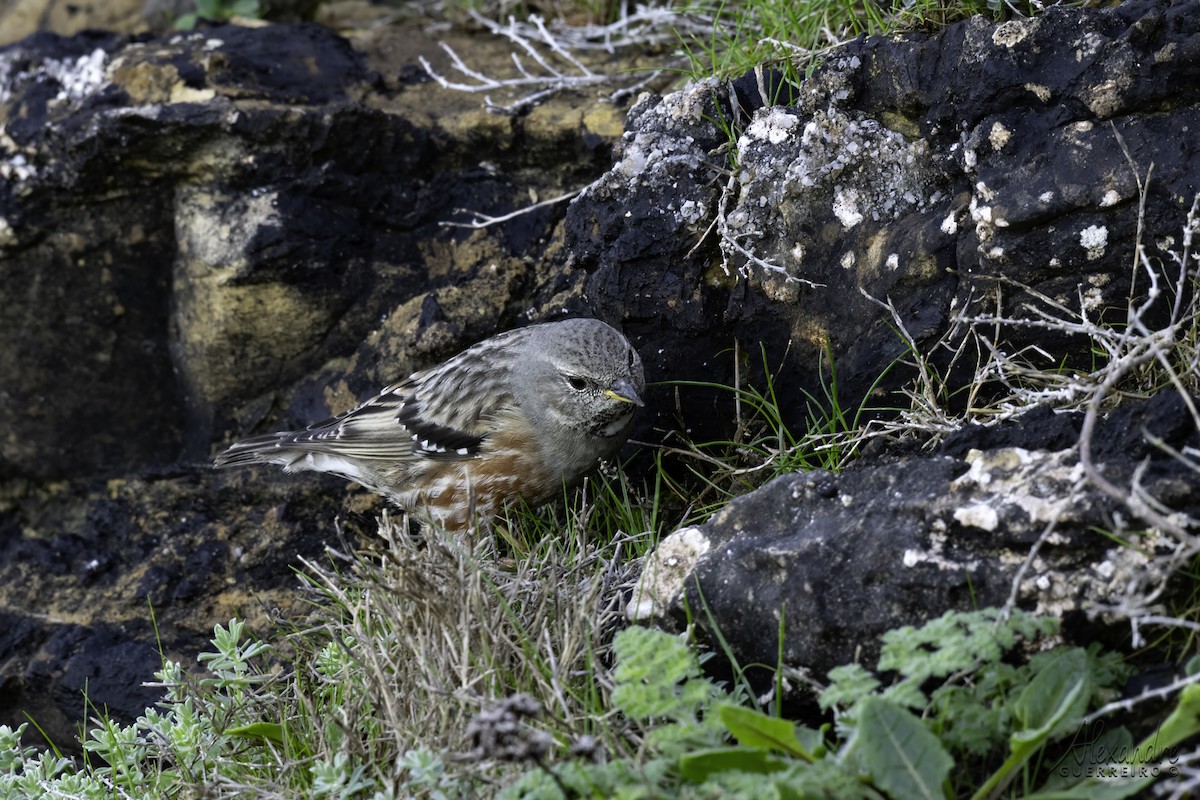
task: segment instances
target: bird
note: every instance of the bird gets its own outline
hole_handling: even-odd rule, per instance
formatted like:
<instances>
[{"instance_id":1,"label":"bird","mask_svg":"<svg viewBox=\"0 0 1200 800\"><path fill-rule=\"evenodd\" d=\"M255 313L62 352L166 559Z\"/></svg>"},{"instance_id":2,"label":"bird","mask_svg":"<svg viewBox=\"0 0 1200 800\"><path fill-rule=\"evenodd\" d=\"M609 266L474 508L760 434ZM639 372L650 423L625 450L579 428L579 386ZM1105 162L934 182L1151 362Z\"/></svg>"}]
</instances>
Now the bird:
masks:
<instances>
[{"instance_id":1,"label":"bird","mask_svg":"<svg viewBox=\"0 0 1200 800\"><path fill-rule=\"evenodd\" d=\"M216 468L275 463L287 473L314 471L342 476L383 496L408 513L449 531L465 531L478 519L489 523L507 502L521 498L533 508L554 499L620 450L628 437L638 408L644 406L645 377L640 355L625 336L607 323L591 318L573 318L514 329L485 339L443 362L390 385L357 407L301 430L276 432L239 441L215 458Z\"/></svg>"}]
</instances>

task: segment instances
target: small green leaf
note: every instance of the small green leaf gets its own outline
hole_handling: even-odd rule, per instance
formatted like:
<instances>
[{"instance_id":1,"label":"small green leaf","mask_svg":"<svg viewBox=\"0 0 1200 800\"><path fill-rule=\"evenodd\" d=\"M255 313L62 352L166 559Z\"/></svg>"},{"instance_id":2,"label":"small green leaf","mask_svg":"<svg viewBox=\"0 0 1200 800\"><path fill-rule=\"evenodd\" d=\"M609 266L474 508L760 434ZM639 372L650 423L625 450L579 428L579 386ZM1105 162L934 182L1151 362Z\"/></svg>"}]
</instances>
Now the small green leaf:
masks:
<instances>
[{"instance_id":1,"label":"small green leaf","mask_svg":"<svg viewBox=\"0 0 1200 800\"><path fill-rule=\"evenodd\" d=\"M694 783L703 782L716 773L726 771L735 771L762 774L777 772L796 762L787 761L765 751L738 746L700 749L681 756L679 761L680 773L687 780Z\"/></svg>"},{"instance_id":2,"label":"small green leaf","mask_svg":"<svg viewBox=\"0 0 1200 800\"><path fill-rule=\"evenodd\" d=\"M815 758L820 759L826 755L826 734L830 728L830 724L826 723L819 729L814 729L804 726L796 725L796 732L797 738L803 748Z\"/></svg>"},{"instance_id":3,"label":"small green leaf","mask_svg":"<svg viewBox=\"0 0 1200 800\"><path fill-rule=\"evenodd\" d=\"M635 626L621 631L614 639L616 662L612 700L615 707L632 719L643 720L662 718L681 720L694 718L719 692L712 682L703 677L696 654L678 637L659 631Z\"/></svg>"},{"instance_id":4,"label":"small green leaf","mask_svg":"<svg viewBox=\"0 0 1200 800\"><path fill-rule=\"evenodd\" d=\"M877 788L896 798L944 798L942 786L954 763L937 738L923 723L908 711L890 702L877 697L868 697L862 701L858 722L862 761Z\"/></svg>"},{"instance_id":5,"label":"small green leaf","mask_svg":"<svg viewBox=\"0 0 1200 800\"><path fill-rule=\"evenodd\" d=\"M261 15L261 8L258 0L237 0L232 4L230 16L241 16L245 17L256 18Z\"/></svg>"},{"instance_id":6,"label":"small green leaf","mask_svg":"<svg viewBox=\"0 0 1200 800\"><path fill-rule=\"evenodd\" d=\"M1196 654L1186 662L1184 669L1187 676L1191 676L1200 672L1200 654Z\"/></svg>"},{"instance_id":7,"label":"small green leaf","mask_svg":"<svg viewBox=\"0 0 1200 800\"><path fill-rule=\"evenodd\" d=\"M257 722L227 729L227 735L241 738L269 740L282 746L285 741L285 729L280 723L268 722Z\"/></svg>"},{"instance_id":8,"label":"small green leaf","mask_svg":"<svg viewBox=\"0 0 1200 800\"><path fill-rule=\"evenodd\" d=\"M1175 748L1182 741L1200 732L1200 684L1192 684L1187 686L1180 692L1178 704L1156 732L1152 733L1139 743L1132 754L1131 763L1140 764L1153 763Z\"/></svg>"},{"instance_id":9,"label":"small green leaf","mask_svg":"<svg viewBox=\"0 0 1200 800\"><path fill-rule=\"evenodd\" d=\"M845 708L849 708L876 690L880 684L878 679L859 664L848 664L833 668L828 673L829 684L817 700L822 709L828 709L836 705Z\"/></svg>"},{"instance_id":10,"label":"small green leaf","mask_svg":"<svg viewBox=\"0 0 1200 800\"><path fill-rule=\"evenodd\" d=\"M718 706L718 712L723 723L738 742L745 747L779 753L811 762L814 756L798 738L796 725L789 721L767 715L752 709L729 703L724 703Z\"/></svg>"},{"instance_id":11,"label":"small green leaf","mask_svg":"<svg viewBox=\"0 0 1200 800\"><path fill-rule=\"evenodd\" d=\"M1019 728L1011 737L1015 751L1017 742L1040 743L1069 728L1073 730L1086 709L1091 691L1089 664L1086 651L1081 648L1068 648L1039 671L1021 693L1014 704L1013 713Z\"/></svg>"}]
</instances>

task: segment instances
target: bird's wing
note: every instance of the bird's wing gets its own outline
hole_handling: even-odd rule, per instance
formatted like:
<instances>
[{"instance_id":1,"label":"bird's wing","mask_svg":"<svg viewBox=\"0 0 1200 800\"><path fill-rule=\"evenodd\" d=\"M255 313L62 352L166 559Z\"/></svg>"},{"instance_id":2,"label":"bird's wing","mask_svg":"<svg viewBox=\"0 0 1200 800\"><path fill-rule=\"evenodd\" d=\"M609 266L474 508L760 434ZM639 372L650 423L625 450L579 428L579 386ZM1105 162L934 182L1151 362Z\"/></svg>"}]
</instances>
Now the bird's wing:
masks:
<instances>
[{"instance_id":1,"label":"bird's wing","mask_svg":"<svg viewBox=\"0 0 1200 800\"><path fill-rule=\"evenodd\" d=\"M342 461L364 460L397 463L426 459L461 459L474 457L482 447L498 410L513 402L505 367L495 361L493 346L512 337L505 334L463 352L440 365L417 372L355 408L301 430L258 436L235 444L217 459L217 466L229 466L267 460L296 468L310 454L327 455Z\"/></svg>"},{"instance_id":2,"label":"bird's wing","mask_svg":"<svg viewBox=\"0 0 1200 800\"><path fill-rule=\"evenodd\" d=\"M346 458L398 462L427 458L469 458L478 453L486 432L477 419L464 418L462 404L448 404L436 395L430 396L420 383L410 379L386 389L380 394L348 412L289 435L280 445L310 452L325 452Z\"/></svg>"}]
</instances>

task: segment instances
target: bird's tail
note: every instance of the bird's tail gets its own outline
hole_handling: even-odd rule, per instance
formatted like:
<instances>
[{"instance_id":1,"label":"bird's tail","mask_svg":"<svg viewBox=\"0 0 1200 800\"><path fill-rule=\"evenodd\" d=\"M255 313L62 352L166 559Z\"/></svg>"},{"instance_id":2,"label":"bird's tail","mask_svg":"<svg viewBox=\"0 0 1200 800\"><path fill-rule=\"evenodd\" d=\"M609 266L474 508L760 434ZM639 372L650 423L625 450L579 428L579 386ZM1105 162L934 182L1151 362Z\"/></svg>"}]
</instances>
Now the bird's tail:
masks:
<instances>
[{"instance_id":1,"label":"bird's tail","mask_svg":"<svg viewBox=\"0 0 1200 800\"><path fill-rule=\"evenodd\" d=\"M270 463L280 465L287 469L304 457L303 451L296 449L293 432L279 432L253 437L237 442L215 458L214 466L220 468L242 466L260 463Z\"/></svg>"}]
</instances>

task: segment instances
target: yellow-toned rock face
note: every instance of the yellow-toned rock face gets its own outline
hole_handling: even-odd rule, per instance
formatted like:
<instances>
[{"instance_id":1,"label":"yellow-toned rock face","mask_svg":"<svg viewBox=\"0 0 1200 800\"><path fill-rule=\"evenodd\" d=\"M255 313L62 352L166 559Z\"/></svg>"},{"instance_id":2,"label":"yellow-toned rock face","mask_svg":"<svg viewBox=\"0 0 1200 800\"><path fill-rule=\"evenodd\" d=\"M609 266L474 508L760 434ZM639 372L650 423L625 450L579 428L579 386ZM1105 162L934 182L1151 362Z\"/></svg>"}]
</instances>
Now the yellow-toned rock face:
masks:
<instances>
[{"instance_id":1,"label":"yellow-toned rock face","mask_svg":"<svg viewBox=\"0 0 1200 800\"><path fill-rule=\"evenodd\" d=\"M38 31L46 31L69 36L86 29L104 30L122 33L137 33L147 30L148 26L141 13L146 0L13 0L0 6L0 45L11 43Z\"/></svg>"}]
</instances>

